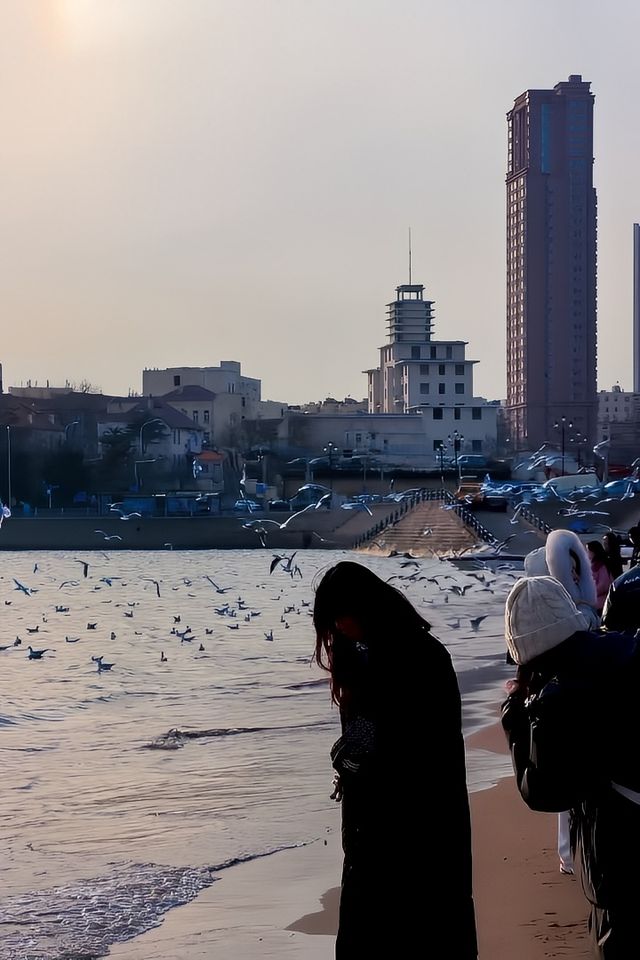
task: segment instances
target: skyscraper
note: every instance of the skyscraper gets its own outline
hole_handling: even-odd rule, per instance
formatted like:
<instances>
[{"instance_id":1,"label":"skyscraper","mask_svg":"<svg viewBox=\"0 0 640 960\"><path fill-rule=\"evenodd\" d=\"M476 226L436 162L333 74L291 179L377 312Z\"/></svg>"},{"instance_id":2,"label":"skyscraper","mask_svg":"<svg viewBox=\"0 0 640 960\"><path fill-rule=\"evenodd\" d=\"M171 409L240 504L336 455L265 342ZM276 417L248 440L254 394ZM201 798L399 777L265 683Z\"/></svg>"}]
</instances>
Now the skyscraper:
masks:
<instances>
[{"instance_id":1,"label":"skyscraper","mask_svg":"<svg viewBox=\"0 0 640 960\"><path fill-rule=\"evenodd\" d=\"M633 227L633 389L634 393L640 393L640 225L636 223ZM0 381L0 392L1 390L1 379Z\"/></svg>"},{"instance_id":2,"label":"skyscraper","mask_svg":"<svg viewBox=\"0 0 640 960\"><path fill-rule=\"evenodd\" d=\"M513 449L535 449L546 441L560 441L560 424L572 425L564 440L570 442L572 436L595 440L597 427L596 336L596 243L597 217L596 194L593 185L593 93L578 74L550 89L524 91L508 114L507 223L507 413Z\"/></svg>"}]
</instances>

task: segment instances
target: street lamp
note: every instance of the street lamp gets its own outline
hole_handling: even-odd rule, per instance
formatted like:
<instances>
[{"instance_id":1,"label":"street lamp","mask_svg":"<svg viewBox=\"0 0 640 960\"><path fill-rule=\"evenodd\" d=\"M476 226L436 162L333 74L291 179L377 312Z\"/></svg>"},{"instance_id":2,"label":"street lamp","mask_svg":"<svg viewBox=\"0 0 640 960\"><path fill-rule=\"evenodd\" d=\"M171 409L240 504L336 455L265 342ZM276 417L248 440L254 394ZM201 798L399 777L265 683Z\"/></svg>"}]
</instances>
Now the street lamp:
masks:
<instances>
[{"instance_id":1,"label":"street lamp","mask_svg":"<svg viewBox=\"0 0 640 960\"><path fill-rule=\"evenodd\" d=\"M140 455L143 456L144 455L143 442L143 431L146 426L153 423L165 423L161 418L153 418L146 421L141 425L139 433L139 447Z\"/></svg>"},{"instance_id":2,"label":"street lamp","mask_svg":"<svg viewBox=\"0 0 640 960\"><path fill-rule=\"evenodd\" d=\"M565 474L565 432L567 425L570 430L573 426L571 421L567 422L567 418L563 415L560 419L561 420L554 423L554 428L561 430L561 473L563 477Z\"/></svg>"},{"instance_id":3,"label":"street lamp","mask_svg":"<svg viewBox=\"0 0 640 960\"><path fill-rule=\"evenodd\" d=\"M437 447L435 451L439 459L440 470L441 476L441 483L444 487L444 456L447 449L447 445L441 441Z\"/></svg>"},{"instance_id":4,"label":"street lamp","mask_svg":"<svg viewBox=\"0 0 640 960\"><path fill-rule=\"evenodd\" d=\"M79 419L74 421L69 423L64 427L65 439L65 443L68 442L68 432L71 428L80 423Z\"/></svg>"},{"instance_id":5,"label":"street lamp","mask_svg":"<svg viewBox=\"0 0 640 960\"><path fill-rule=\"evenodd\" d=\"M329 441L325 447L323 448L323 452L328 455L329 478L329 485L332 492L333 489L332 478L333 456L336 447L333 442Z\"/></svg>"},{"instance_id":6,"label":"street lamp","mask_svg":"<svg viewBox=\"0 0 640 960\"><path fill-rule=\"evenodd\" d=\"M134 460L134 474L136 490L138 492L140 492L141 486L141 482L139 477L138 466L139 464L156 462L159 458L153 458L149 459Z\"/></svg>"},{"instance_id":7,"label":"street lamp","mask_svg":"<svg viewBox=\"0 0 640 960\"><path fill-rule=\"evenodd\" d=\"M450 444L452 444L454 452L454 465L456 470L459 474L458 467L458 456L461 446L464 441L464 437L455 429L452 435L448 435L448 440Z\"/></svg>"},{"instance_id":8,"label":"street lamp","mask_svg":"<svg viewBox=\"0 0 640 960\"><path fill-rule=\"evenodd\" d=\"M12 506L11 471L11 444L10 433L11 435L10 425L6 425L7 437L7 473L8 495L8 505L10 509Z\"/></svg>"},{"instance_id":9,"label":"street lamp","mask_svg":"<svg viewBox=\"0 0 640 960\"><path fill-rule=\"evenodd\" d=\"M363 494L366 493L367 467L368 465L369 455L367 452L362 455L363 477Z\"/></svg>"},{"instance_id":10,"label":"street lamp","mask_svg":"<svg viewBox=\"0 0 640 960\"><path fill-rule=\"evenodd\" d=\"M576 431L575 435L569 438L569 442L576 444L577 455L576 459L579 470L582 467L581 460L582 445L587 443L587 439L580 431ZM585 466L586 464L586 449L585 451Z\"/></svg>"}]
</instances>

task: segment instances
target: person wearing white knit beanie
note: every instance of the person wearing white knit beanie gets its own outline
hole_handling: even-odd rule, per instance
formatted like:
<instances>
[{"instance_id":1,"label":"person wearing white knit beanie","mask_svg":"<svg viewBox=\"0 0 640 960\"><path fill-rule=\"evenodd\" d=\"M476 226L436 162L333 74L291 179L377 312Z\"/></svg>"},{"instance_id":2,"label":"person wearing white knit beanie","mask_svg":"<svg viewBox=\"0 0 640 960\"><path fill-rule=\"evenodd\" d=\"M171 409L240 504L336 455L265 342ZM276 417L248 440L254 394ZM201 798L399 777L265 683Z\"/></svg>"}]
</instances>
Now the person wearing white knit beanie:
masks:
<instances>
[{"instance_id":1,"label":"person wearing white knit beanie","mask_svg":"<svg viewBox=\"0 0 640 960\"><path fill-rule=\"evenodd\" d=\"M512 659L518 666L517 678L508 682L509 696L502 706L502 723L509 743L518 789L531 810L558 811L558 804L570 806L575 842L576 865L584 894L590 905L589 927L595 956L601 960L627 960L638 955L640 928L640 762L637 733L640 728L640 635L590 629L582 612L562 584L552 576L528 576L514 583L505 605L505 640ZM527 704L548 687L550 700L534 722L530 717ZM573 864L561 861L561 873L573 873ZM560 828L558 837L560 857L564 834ZM567 822L570 814L557 814Z\"/></svg>"},{"instance_id":2,"label":"person wearing white knit beanie","mask_svg":"<svg viewBox=\"0 0 640 960\"><path fill-rule=\"evenodd\" d=\"M505 637L509 651L516 664L525 664L561 643L576 632L587 630L588 625L583 614L579 612L574 602L560 582L552 576L526 577L517 581L507 599L505 609Z\"/></svg>"}]
</instances>

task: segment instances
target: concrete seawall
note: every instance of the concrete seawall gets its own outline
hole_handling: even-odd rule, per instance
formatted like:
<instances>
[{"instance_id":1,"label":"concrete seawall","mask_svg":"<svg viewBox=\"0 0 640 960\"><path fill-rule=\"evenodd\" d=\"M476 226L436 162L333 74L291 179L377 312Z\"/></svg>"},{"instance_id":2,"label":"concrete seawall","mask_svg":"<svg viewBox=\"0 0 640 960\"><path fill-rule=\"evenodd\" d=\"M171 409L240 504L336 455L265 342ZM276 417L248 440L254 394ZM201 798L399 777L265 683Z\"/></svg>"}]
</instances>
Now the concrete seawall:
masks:
<instances>
[{"instance_id":1,"label":"concrete seawall","mask_svg":"<svg viewBox=\"0 0 640 960\"><path fill-rule=\"evenodd\" d=\"M286 515L276 515L277 520L255 516L187 518L136 518L126 521L111 517L66 517L28 518L14 517L4 522L0 531L0 550L138 550L183 549L240 549L263 548L260 539L254 531L243 527L248 519L264 522L267 549L301 549L305 548L350 549L356 537L370 524L371 518L367 516L354 516L344 511L334 510L300 516L284 531L278 525L286 520Z\"/></svg>"}]
</instances>

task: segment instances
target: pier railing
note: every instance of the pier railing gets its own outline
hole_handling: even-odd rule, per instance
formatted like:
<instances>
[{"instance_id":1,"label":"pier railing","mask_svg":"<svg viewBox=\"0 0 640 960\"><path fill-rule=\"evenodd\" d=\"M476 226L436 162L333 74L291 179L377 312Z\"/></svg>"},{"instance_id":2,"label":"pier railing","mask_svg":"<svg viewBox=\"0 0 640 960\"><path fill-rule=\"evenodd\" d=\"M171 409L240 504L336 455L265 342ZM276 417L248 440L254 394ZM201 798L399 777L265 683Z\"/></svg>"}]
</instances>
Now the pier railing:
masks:
<instances>
[{"instance_id":1,"label":"pier railing","mask_svg":"<svg viewBox=\"0 0 640 960\"><path fill-rule=\"evenodd\" d=\"M396 523L405 516L419 504L430 501L443 501L443 505L453 510L463 523L485 542L490 543L497 542L493 534L481 523L473 512L461 502L455 498L449 490L442 488L422 488L410 497L398 502L397 506L388 513L357 538L353 544L353 549L365 546L374 539L387 527Z\"/></svg>"},{"instance_id":2,"label":"pier railing","mask_svg":"<svg viewBox=\"0 0 640 960\"><path fill-rule=\"evenodd\" d=\"M534 513L527 507L520 507L519 515L530 524L546 534L549 534L553 529L549 524Z\"/></svg>"}]
</instances>

